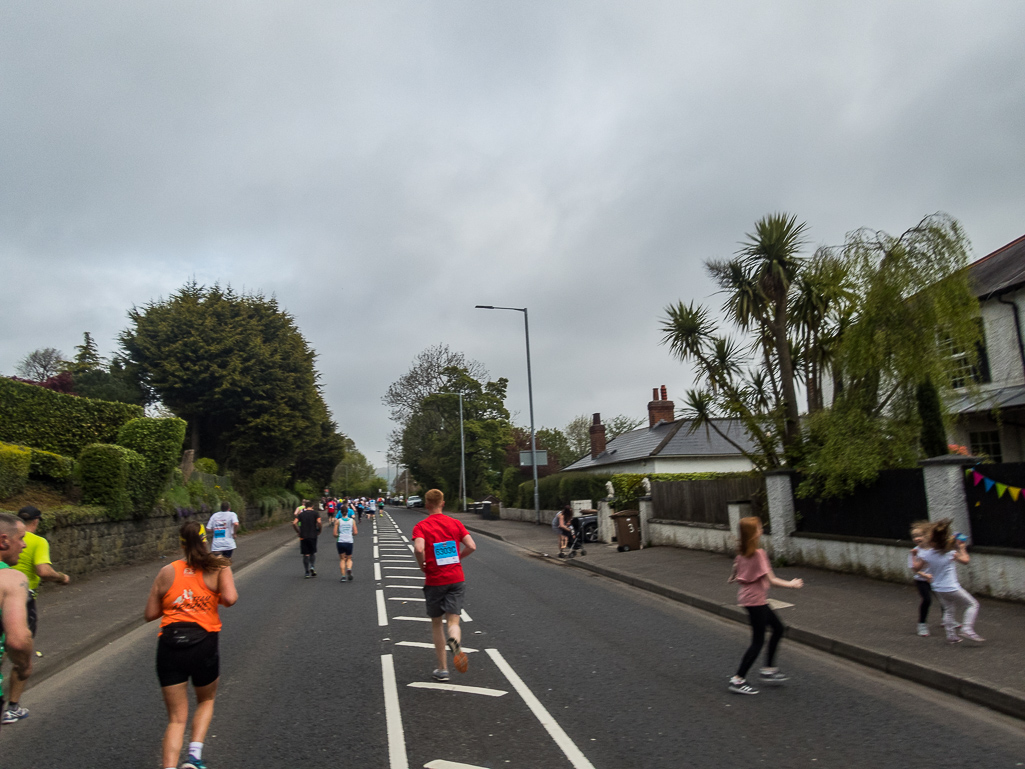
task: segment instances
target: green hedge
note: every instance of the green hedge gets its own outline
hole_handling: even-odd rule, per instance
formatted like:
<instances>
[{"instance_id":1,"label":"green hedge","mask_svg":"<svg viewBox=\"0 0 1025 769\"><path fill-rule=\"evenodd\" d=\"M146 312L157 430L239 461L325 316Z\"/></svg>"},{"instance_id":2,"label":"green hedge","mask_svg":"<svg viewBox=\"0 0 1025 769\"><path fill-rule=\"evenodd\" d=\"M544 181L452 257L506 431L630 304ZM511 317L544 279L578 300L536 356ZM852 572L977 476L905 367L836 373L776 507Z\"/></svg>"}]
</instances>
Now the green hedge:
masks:
<instances>
[{"instance_id":1,"label":"green hedge","mask_svg":"<svg viewBox=\"0 0 1025 769\"><path fill-rule=\"evenodd\" d=\"M84 448L79 457L80 472L84 503L106 506L113 517L126 517L134 510L145 510L144 502L148 494L149 469L146 460L141 454L122 446L110 444L93 444Z\"/></svg>"},{"instance_id":2,"label":"green hedge","mask_svg":"<svg viewBox=\"0 0 1025 769\"><path fill-rule=\"evenodd\" d=\"M72 474L74 469L74 459L40 449L30 448L31 456L30 475L34 478L62 483L66 481Z\"/></svg>"},{"instance_id":3,"label":"green hedge","mask_svg":"<svg viewBox=\"0 0 1025 769\"><path fill-rule=\"evenodd\" d=\"M29 446L67 456L77 456L85 446L95 443L112 443L116 441L119 429L128 421L144 414L140 406L77 397L58 393L45 388L0 377L0 441Z\"/></svg>"},{"instance_id":4,"label":"green hedge","mask_svg":"<svg viewBox=\"0 0 1025 769\"><path fill-rule=\"evenodd\" d=\"M538 485L540 509L556 510L573 500L590 499L594 502L607 496L605 483L611 479L612 475L592 475L577 473L558 473L539 479ZM534 506L533 495L533 480L519 484L518 507L531 510Z\"/></svg>"},{"instance_id":5,"label":"green hedge","mask_svg":"<svg viewBox=\"0 0 1025 769\"><path fill-rule=\"evenodd\" d=\"M178 418L151 418L141 417L129 421L122 426L118 434L117 444L137 453L145 458L146 467L138 497L135 502L139 511L151 508L168 483L172 472L178 464L186 431L186 422Z\"/></svg>"},{"instance_id":6,"label":"green hedge","mask_svg":"<svg viewBox=\"0 0 1025 769\"><path fill-rule=\"evenodd\" d=\"M14 495L23 490L27 482L31 465L31 450L24 447L4 443L0 443L0 499L5 499Z\"/></svg>"}]
</instances>

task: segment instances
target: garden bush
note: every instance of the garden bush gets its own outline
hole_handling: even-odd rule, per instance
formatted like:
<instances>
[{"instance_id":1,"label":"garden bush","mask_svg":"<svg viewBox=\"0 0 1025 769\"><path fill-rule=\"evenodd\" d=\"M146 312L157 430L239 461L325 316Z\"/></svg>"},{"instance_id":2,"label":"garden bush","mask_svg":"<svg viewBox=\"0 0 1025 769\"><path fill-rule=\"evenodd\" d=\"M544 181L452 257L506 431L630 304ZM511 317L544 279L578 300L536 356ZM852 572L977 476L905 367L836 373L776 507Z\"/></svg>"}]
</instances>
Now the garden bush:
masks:
<instances>
[{"instance_id":1,"label":"garden bush","mask_svg":"<svg viewBox=\"0 0 1025 769\"><path fill-rule=\"evenodd\" d=\"M117 444L137 453L145 458L145 468L143 476L132 480L140 486L132 499L139 510L151 508L167 484L172 472L177 465L186 431L186 422L178 418L152 418L140 417L126 423L119 429Z\"/></svg>"},{"instance_id":2,"label":"garden bush","mask_svg":"<svg viewBox=\"0 0 1025 769\"><path fill-rule=\"evenodd\" d=\"M194 460L194 469L200 472L211 475L217 475L219 468L217 463L214 459L204 457Z\"/></svg>"},{"instance_id":3,"label":"garden bush","mask_svg":"<svg viewBox=\"0 0 1025 769\"><path fill-rule=\"evenodd\" d=\"M605 484L613 476L607 475L590 475L575 473L557 473L538 480L540 509L556 510L573 500L590 499L593 503L607 496ZM528 509L533 508L533 480L519 484L519 507Z\"/></svg>"},{"instance_id":4,"label":"garden bush","mask_svg":"<svg viewBox=\"0 0 1025 769\"><path fill-rule=\"evenodd\" d=\"M4 443L0 443L0 499L5 499L22 491L27 483L31 465L31 450L24 447Z\"/></svg>"},{"instance_id":5,"label":"garden bush","mask_svg":"<svg viewBox=\"0 0 1025 769\"><path fill-rule=\"evenodd\" d=\"M119 429L128 421L143 415L142 407L136 405L96 400L61 394L45 388L0 377L0 440L53 452L65 456L76 457L86 445L97 443L115 443Z\"/></svg>"},{"instance_id":6,"label":"garden bush","mask_svg":"<svg viewBox=\"0 0 1025 769\"><path fill-rule=\"evenodd\" d=\"M83 449L79 457L80 473L84 503L104 505L113 517L127 517L130 513L143 507L142 503L148 495L147 483L149 472L145 458L133 450L115 444L91 444Z\"/></svg>"},{"instance_id":7,"label":"garden bush","mask_svg":"<svg viewBox=\"0 0 1025 769\"><path fill-rule=\"evenodd\" d=\"M55 482L62 485L73 474L75 459L39 449L31 448L30 475L33 479Z\"/></svg>"}]
</instances>

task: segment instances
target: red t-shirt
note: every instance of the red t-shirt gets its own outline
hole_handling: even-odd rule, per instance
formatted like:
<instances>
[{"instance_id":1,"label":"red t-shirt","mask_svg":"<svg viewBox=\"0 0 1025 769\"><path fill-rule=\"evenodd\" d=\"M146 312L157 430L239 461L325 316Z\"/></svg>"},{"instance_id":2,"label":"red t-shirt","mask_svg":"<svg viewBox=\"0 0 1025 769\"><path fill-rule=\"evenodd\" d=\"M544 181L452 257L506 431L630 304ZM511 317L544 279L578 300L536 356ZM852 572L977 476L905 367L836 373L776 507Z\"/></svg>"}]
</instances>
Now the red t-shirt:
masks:
<instances>
[{"instance_id":1,"label":"red t-shirt","mask_svg":"<svg viewBox=\"0 0 1025 769\"><path fill-rule=\"evenodd\" d=\"M415 525L412 534L413 541L421 537L425 542L425 585L446 585L464 581L464 573L459 559L460 543L468 533L461 522L442 513L433 513Z\"/></svg>"}]
</instances>

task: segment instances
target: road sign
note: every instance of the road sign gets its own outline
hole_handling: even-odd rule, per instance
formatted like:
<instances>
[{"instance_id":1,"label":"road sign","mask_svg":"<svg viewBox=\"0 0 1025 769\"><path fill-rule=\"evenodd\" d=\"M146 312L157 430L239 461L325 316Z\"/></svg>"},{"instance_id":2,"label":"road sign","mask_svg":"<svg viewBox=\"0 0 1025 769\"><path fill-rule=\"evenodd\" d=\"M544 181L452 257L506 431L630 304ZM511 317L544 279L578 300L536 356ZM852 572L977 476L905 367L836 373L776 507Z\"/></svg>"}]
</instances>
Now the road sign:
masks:
<instances>
[{"instance_id":1,"label":"road sign","mask_svg":"<svg viewBox=\"0 0 1025 769\"><path fill-rule=\"evenodd\" d=\"M547 450L536 450L536 463L539 467L548 465ZM520 451L520 467L527 467L531 466L531 451Z\"/></svg>"}]
</instances>

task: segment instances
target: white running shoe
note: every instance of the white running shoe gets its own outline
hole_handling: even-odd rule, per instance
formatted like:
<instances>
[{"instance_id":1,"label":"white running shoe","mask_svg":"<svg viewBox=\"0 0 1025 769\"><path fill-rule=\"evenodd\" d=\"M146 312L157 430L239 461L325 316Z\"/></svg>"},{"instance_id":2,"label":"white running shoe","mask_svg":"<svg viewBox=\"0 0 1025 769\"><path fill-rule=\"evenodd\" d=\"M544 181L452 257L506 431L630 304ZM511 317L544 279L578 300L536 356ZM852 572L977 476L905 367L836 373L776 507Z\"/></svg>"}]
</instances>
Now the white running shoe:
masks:
<instances>
[{"instance_id":1,"label":"white running shoe","mask_svg":"<svg viewBox=\"0 0 1025 769\"><path fill-rule=\"evenodd\" d=\"M917 626L917 635L921 637L926 637L930 636L928 625L925 623L919 623Z\"/></svg>"},{"instance_id":2,"label":"white running shoe","mask_svg":"<svg viewBox=\"0 0 1025 769\"><path fill-rule=\"evenodd\" d=\"M752 686L745 680L741 679L739 683L731 679L729 686L729 691L739 694L750 695L754 695L759 693L758 689L757 689Z\"/></svg>"}]
</instances>

